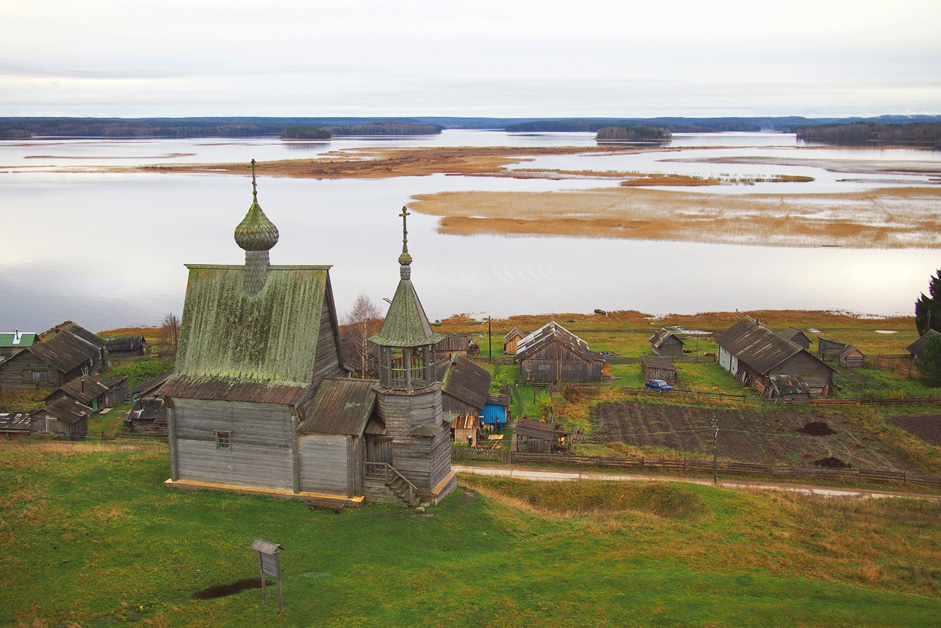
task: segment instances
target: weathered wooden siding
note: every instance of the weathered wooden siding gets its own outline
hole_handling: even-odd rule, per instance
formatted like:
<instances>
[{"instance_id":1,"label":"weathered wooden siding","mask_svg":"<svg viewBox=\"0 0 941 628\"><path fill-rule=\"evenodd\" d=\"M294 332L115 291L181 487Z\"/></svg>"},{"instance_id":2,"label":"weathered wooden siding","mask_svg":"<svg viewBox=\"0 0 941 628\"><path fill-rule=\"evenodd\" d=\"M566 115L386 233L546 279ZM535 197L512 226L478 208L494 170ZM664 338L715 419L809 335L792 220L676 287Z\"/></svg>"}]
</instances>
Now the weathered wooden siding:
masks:
<instances>
[{"instance_id":1,"label":"weathered wooden siding","mask_svg":"<svg viewBox=\"0 0 941 628\"><path fill-rule=\"evenodd\" d=\"M61 386L66 381L60 372L28 351L23 351L8 360L0 364L0 392L24 390L55 389ZM32 375L33 372L37 373L39 379L35 380ZM76 376L81 374L79 368Z\"/></svg>"},{"instance_id":2,"label":"weathered wooden siding","mask_svg":"<svg viewBox=\"0 0 941 628\"><path fill-rule=\"evenodd\" d=\"M348 437L344 435L303 434L299 436L300 490L305 491L318 492L351 497L354 493L354 486L350 479L352 468L348 448Z\"/></svg>"},{"instance_id":3,"label":"weathered wooden siding","mask_svg":"<svg viewBox=\"0 0 941 628\"><path fill-rule=\"evenodd\" d=\"M652 347L652 350L655 355L665 357L675 357L683 355L683 345L681 341L672 335L662 343L660 347Z\"/></svg>"},{"instance_id":4,"label":"weathered wooden siding","mask_svg":"<svg viewBox=\"0 0 941 628\"><path fill-rule=\"evenodd\" d=\"M784 374L799 375L805 382L810 389L811 396L829 396L832 385L832 371L825 365L808 353L801 351L770 371L769 374Z\"/></svg>"},{"instance_id":5,"label":"weathered wooden siding","mask_svg":"<svg viewBox=\"0 0 941 628\"><path fill-rule=\"evenodd\" d=\"M600 381L602 377L602 361L591 361L580 358L559 343L554 343L545 347L528 358L521 361L521 368L522 376L525 381L546 382L577 382Z\"/></svg>"},{"instance_id":6,"label":"weathered wooden siding","mask_svg":"<svg viewBox=\"0 0 941 628\"><path fill-rule=\"evenodd\" d=\"M412 395L378 394L378 411L386 425L387 435L393 439L393 466L416 486L423 495L428 495L450 471L450 432L442 423L442 403L440 389L422 394ZM442 430L435 437L411 436L408 429L423 424L436 425Z\"/></svg>"},{"instance_id":7,"label":"weathered wooden siding","mask_svg":"<svg viewBox=\"0 0 941 628\"><path fill-rule=\"evenodd\" d=\"M293 490L293 470L291 448L293 436L289 406L280 405L183 399L173 399L175 425L172 434L175 438L175 454L179 479L268 488ZM230 431L230 449L218 449L216 443L216 431Z\"/></svg>"}]
</instances>

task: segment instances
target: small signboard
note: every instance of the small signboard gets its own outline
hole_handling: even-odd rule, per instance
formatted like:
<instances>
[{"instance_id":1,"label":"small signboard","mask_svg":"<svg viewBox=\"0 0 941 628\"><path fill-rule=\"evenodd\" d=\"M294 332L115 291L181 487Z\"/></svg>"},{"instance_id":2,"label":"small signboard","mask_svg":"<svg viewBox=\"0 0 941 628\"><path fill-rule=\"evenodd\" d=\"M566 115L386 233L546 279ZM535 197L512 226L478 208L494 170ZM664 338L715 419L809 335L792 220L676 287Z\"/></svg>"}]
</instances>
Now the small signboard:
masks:
<instances>
[{"instance_id":1,"label":"small signboard","mask_svg":"<svg viewBox=\"0 0 941 628\"><path fill-rule=\"evenodd\" d=\"M256 538L251 545L251 549L258 551L260 563L261 581L265 604L267 602L266 575L270 575L276 579L278 587L279 609L279 613L283 612L283 603L280 568L279 554L284 548L278 544L261 539Z\"/></svg>"}]
</instances>

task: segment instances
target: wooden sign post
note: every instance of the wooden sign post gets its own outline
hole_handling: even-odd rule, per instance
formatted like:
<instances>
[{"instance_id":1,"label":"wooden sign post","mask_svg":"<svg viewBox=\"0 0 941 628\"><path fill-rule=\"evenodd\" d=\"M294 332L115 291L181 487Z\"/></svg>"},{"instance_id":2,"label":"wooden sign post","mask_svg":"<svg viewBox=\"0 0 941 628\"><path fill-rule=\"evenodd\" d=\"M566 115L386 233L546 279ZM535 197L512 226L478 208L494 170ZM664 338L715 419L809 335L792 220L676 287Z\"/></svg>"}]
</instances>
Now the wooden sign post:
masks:
<instances>
[{"instance_id":1,"label":"wooden sign post","mask_svg":"<svg viewBox=\"0 0 941 628\"><path fill-rule=\"evenodd\" d=\"M279 552L284 548L278 544L256 538L251 545L251 549L258 551L260 564L261 580L265 604L267 602L266 575L270 575L276 578L278 587L279 613L283 613L283 602L279 556Z\"/></svg>"}]
</instances>

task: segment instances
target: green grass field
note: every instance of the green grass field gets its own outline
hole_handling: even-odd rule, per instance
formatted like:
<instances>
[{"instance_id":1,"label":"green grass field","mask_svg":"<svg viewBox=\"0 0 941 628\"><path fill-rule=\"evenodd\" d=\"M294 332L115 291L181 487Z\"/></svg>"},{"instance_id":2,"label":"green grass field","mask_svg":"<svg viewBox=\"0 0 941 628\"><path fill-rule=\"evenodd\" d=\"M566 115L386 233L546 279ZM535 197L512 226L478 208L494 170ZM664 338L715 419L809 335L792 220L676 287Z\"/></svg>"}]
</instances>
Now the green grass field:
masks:
<instances>
[{"instance_id":1,"label":"green grass field","mask_svg":"<svg viewBox=\"0 0 941 628\"><path fill-rule=\"evenodd\" d=\"M750 626L936 626L941 612L941 506L912 501L824 502L782 495L748 494L691 485L543 484L472 477L443 503L425 513L373 505L343 511L309 510L305 502L169 489L162 484L168 474L165 450L155 446L3 443L0 448L3 483L0 504L0 626L108 626L127 622L143 626L677 626L745 627ZM265 606L259 588L208 601L190 599L193 591L257 576L257 556L248 549L255 536L281 543L285 612L279 617L273 589Z\"/></svg>"}]
</instances>

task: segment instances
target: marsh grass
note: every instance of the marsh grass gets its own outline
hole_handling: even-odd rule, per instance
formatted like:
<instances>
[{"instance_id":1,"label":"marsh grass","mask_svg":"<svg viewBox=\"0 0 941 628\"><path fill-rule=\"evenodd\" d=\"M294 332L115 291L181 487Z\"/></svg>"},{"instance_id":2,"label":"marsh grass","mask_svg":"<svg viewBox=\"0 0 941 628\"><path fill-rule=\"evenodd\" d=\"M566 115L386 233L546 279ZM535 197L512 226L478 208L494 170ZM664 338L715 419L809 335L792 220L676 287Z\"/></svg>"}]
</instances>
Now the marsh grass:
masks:
<instances>
[{"instance_id":1,"label":"marsh grass","mask_svg":"<svg viewBox=\"0 0 941 628\"><path fill-rule=\"evenodd\" d=\"M92 443L69 446L1 444L0 572L11 575L0 589L0 624L14 626L92 626L134 623L144 626L489 626L552 627L681 625L686 626L934 626L941 610L937 584L939 506L894 501L871 505L808 501L779 495L745 494L694 486L626 488L616 484L543 486L475 478L421 518L404 509L370 505L336 514L328 509L309 510L303 502L217 493L176 491L162 485L167 476L166 452L156 447L125 448ZM192 592L257 576L257 556L248 549L255 536L281 543L285 612L279 616L275 604L264 605L257 589L211 600L192 600Z\"/></svg>"}]
</instances>

